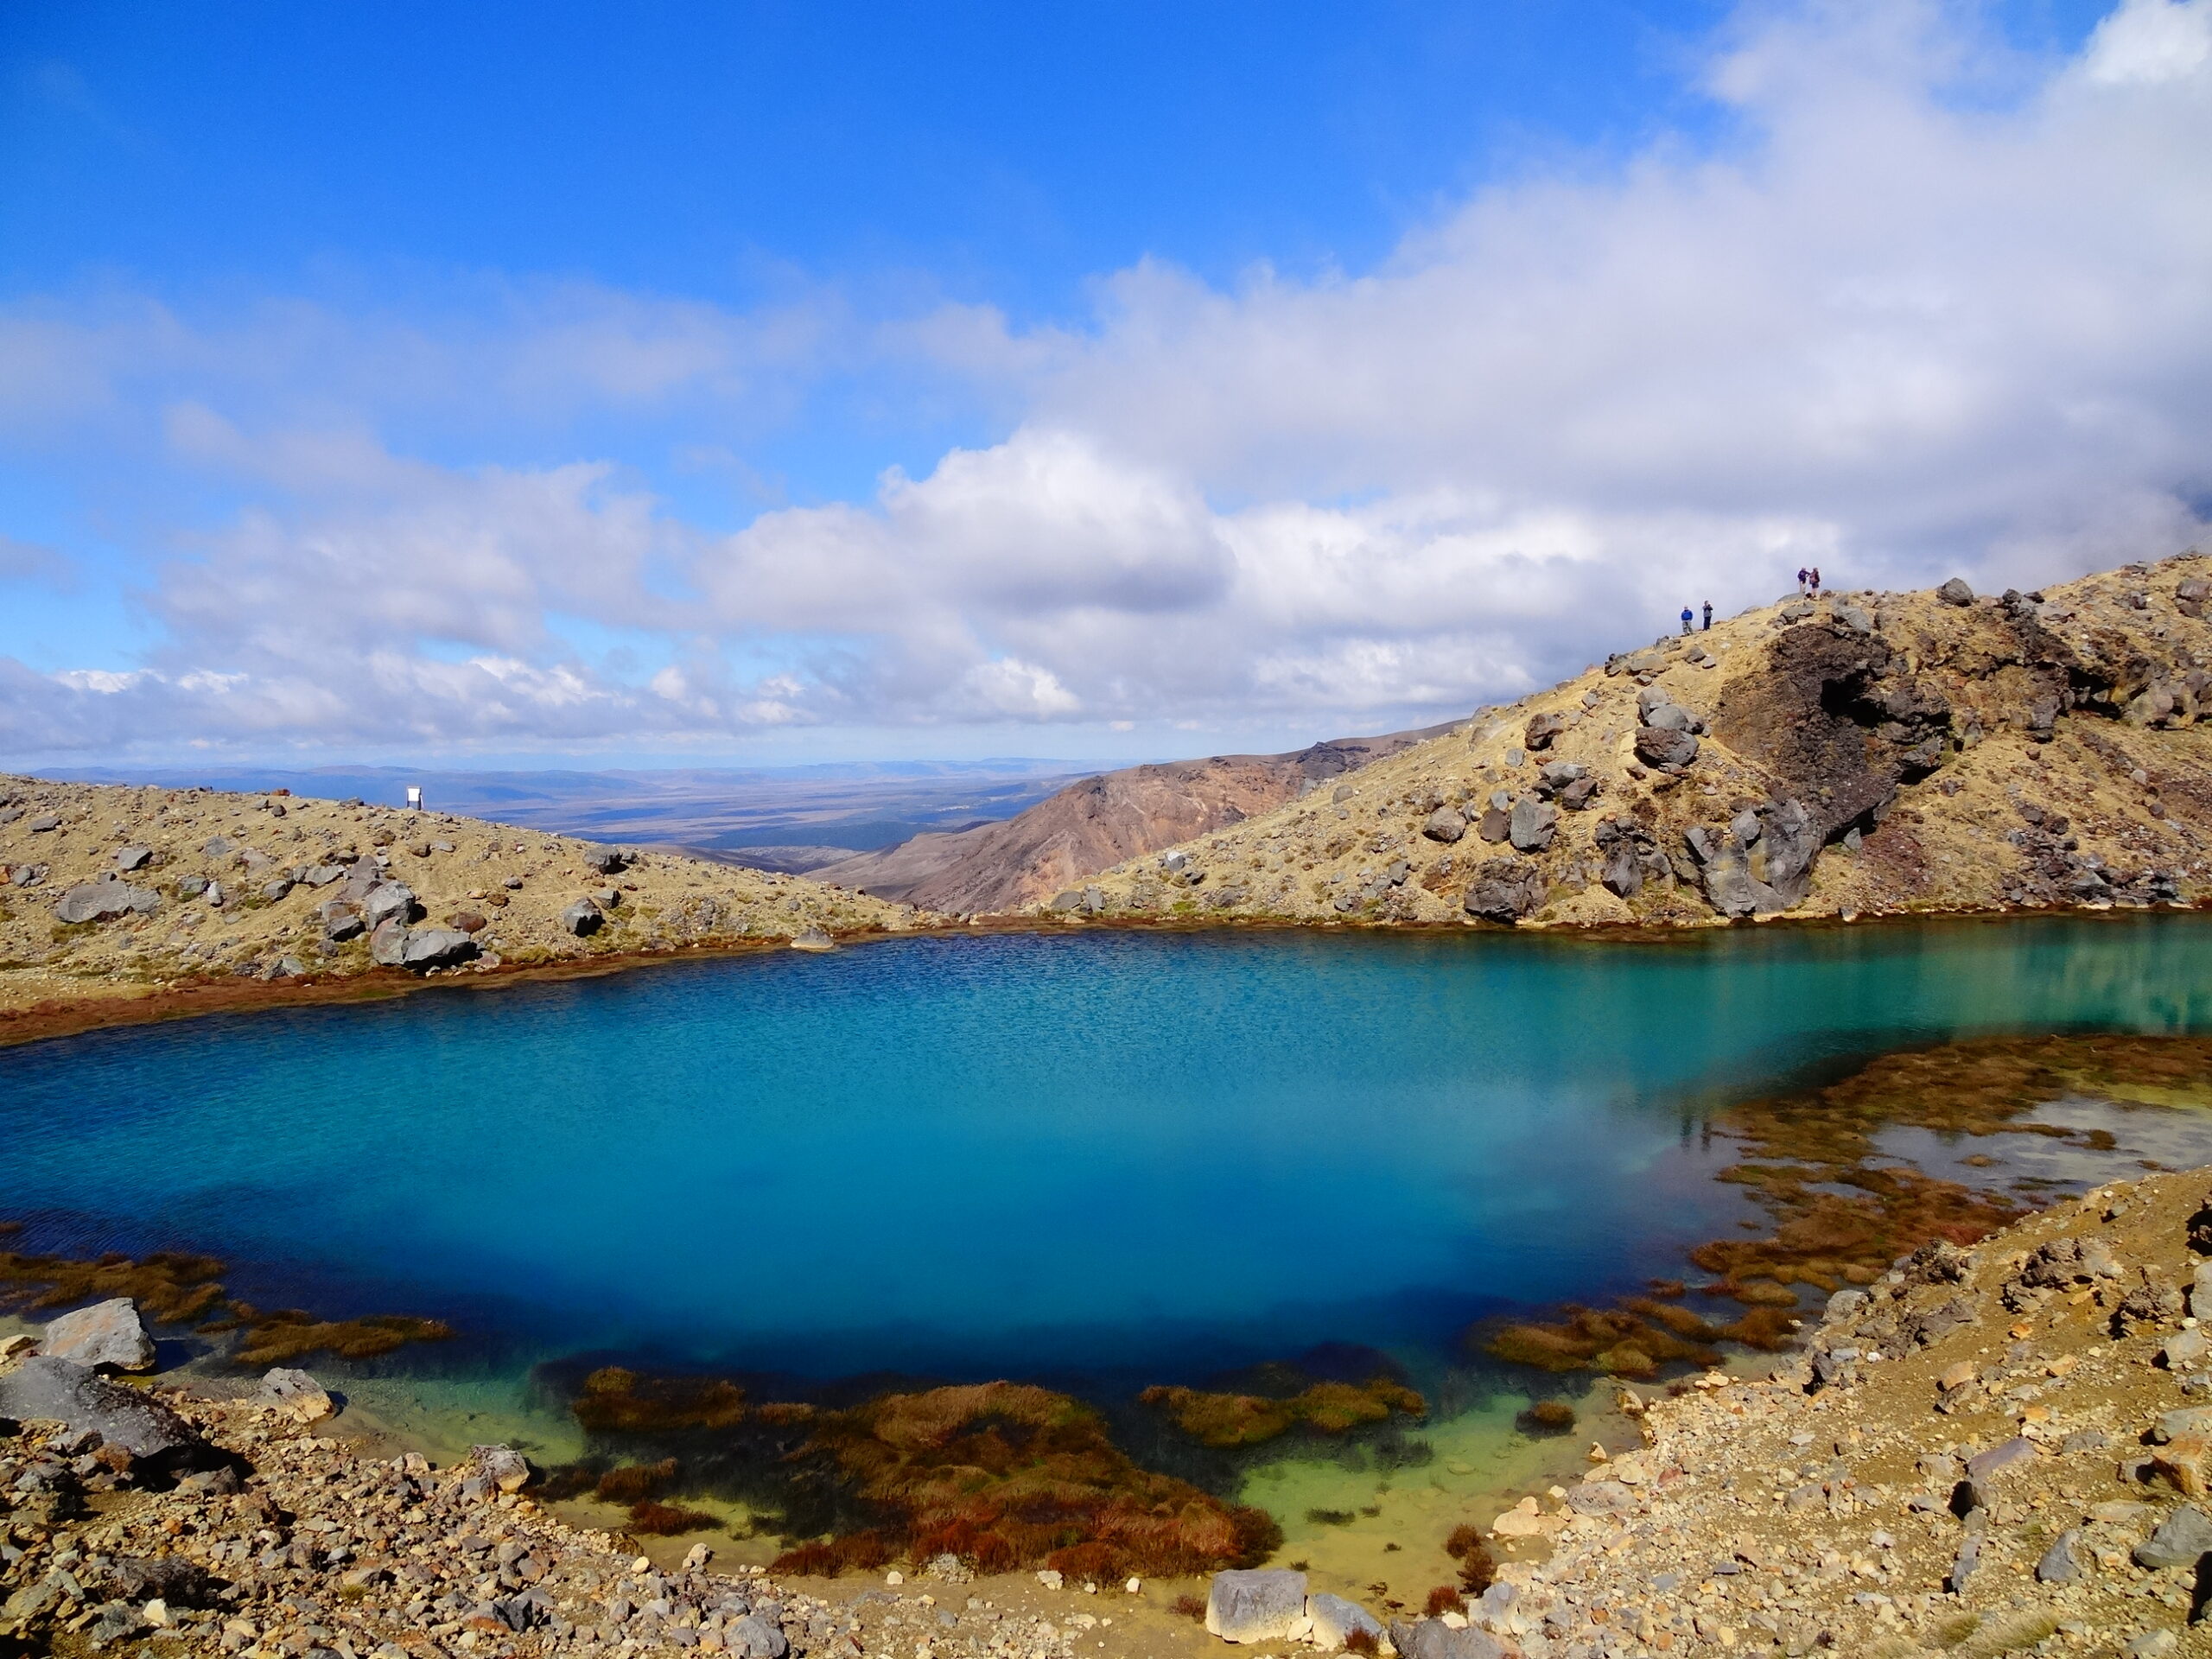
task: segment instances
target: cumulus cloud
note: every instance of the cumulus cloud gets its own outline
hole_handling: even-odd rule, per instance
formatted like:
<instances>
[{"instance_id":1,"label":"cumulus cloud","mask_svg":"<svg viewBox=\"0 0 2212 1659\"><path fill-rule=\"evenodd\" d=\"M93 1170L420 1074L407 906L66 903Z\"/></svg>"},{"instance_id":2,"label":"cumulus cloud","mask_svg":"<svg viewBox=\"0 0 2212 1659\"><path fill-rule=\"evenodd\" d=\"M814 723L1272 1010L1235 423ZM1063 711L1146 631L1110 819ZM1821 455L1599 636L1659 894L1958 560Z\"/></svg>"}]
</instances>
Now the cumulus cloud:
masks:
<instances>
[{"instance_id":1,"label":"cumulus cloud","mask_svg":"<svg viewBox=\"0 0 2212 1659\"><path fill-rule=\"evenodd\" d=\"M28 306L0 316L0 351L23 350L16 395L87 418L158 396L165 452L261 494L157 565L143 601L164 642L143 669L97 683L9 671L0 681L0 730L112 741L117 709L157 728L357 740L378 724L446 738L693 735L810 722L1307 722L1446 717L1656 633L1685 602L1760 602L1809 562L1835 583L2033 582L2190 543L2212 474L2212 0L2123 0L2071 60L2024 68L1963 10L1913 0L1751 9L1718 36L1699 84L1726 116L1719 142L1668 137L1612 169L1533 174L1484 189L1419 229L1375 270L1294 280L1263 269L1224 289L1154 260L1102 277L1091 318L1023 331L979 303L862 323L828 301L753 316L574 289L525 304L498 338L385 316L309 399L308 365L352 324L319 308L275 306L212 336L143 302L88 321ZM893 378L923 362L1007 409L996 441L953 448L926 470L887 470L868 498L775 509L732 534L681 522L642 468L584 458L534 467L434 465L392 452L378 425L410 397L632 410L754 398L763 381L832 358ZM638 661L575 645L577 618L646 643ZM269 417L247 433L231 411L250 381Z\"/></svg>"}]
</instances>

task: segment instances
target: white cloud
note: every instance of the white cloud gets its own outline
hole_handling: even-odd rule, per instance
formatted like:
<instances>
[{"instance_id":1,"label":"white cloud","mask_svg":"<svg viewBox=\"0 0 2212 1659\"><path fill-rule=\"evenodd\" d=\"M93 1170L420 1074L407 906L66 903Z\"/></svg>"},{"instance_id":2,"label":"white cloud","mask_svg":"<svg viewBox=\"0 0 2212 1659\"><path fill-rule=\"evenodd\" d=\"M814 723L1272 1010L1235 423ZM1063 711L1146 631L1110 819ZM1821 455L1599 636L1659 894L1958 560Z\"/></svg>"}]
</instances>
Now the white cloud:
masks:
<instances>
[{"instance_id":1,"label":"white cloud","mask_svg":"<svg viewBox=\"0 0 2212 1659\"><path fill-rule=\"evenodd\" d=\"M2212 6L2204 0L2128 0L2096 29L2086 60L2088 79L2105 85L2173 82L2200 75L2212 61Z\"/></svg>"},{"instance_id":2,"label":"white cloud","mask_svg":"<svg viewBox=\"0 0 2212 1659\"><path fill-rule=\"evenodd\" d=\"M1035 721L1213 723L1437 718L1570 671L1709 597L1725 611L1770 597L1807 562L1837 583L2038 581L2189 543L2212 471L2212 0L2124 0L2071 61L2028 67L1978 31L1974 13L1921 0L1748 9L1699 72L1732 134L1717 147L1669 137L1606 174L1534 173L1458 204L1370 271L1295 281L1262 269L1226 289L1154 260L1103 277L1090 325L1018 329L979 304L863 323L834 295L752 316L582 288L513 291L495 328L276 303L212 332L127 299L88 319L34 305L0 315L0 352L21 351L17 405L88 423L152 410L166 456L247 493L253 504L161 566L143 601L166 636L145 673L100 695L14 669L0 677L0 719L67 743L114 741L119 709L152 728L359 741L367 731L580 741L616 731L671 740L769 725ZM998 441L953 448L927 469L886 471L870 499L774 509L732 535L681 523L641 467L573 459L461 467L408 458L383 436L401 407L453 405L527 428L540 409L712 413L686 454L721 453L730 423L769 418L826 364L904 385L921 362L1005 410ZM639 642L632 659L576 648L577 621Z\"/></svg>"}]
</instances>

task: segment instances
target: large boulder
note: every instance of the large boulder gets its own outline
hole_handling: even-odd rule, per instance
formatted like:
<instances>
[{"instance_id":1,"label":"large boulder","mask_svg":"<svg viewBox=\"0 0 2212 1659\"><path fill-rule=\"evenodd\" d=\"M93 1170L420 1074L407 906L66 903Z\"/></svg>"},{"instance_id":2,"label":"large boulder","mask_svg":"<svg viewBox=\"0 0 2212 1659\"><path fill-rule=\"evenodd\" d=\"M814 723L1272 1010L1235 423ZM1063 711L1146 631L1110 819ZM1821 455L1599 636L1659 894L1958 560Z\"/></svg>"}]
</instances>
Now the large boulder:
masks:
<instances>
[{"instance_id":1,"label":"large boulder","mask_svg":"<svg viewBox=\"0 0 2212 1659\"><path fill-rule=\"evenodd\" d=\"M1510 818L1510 841L1517 851L1532 854L1548 848L1554 836L1559 815L1557 808L1531 794L1524 794L1515 803Z\"/></svg>"},{"instance_id":2,"label":"large boulder","mask_svg":"<svg viewBox=\"0 0 2212 1659\"><path fill-rule=\"evenodd\" d=\"M448 927L429 927L410 930L404 941L400 965L416 971L426 971L433 968L452 966L474 959L480 952L476 943L468 932Z\"/></svg>"},{"instance_id":3,"label":"large boulder","mask_svg":"<svg viewBox=\"0 0 2212 1659\"><path fill-rule=\"evenodd\" d=\"M135 1305L129 1298L116 1298L79 1309L51 1321L40 1334L41 1353L92 1369L140 1372L154 1368L156 1345L145 1331Z\"/></svg>"},{"instance_id":4,"label":"large boulder","mask_svg":"<svg viewBox=\"0 0 2212 1659\"><path fill-rule=\"evenodd\" d=\"M393 917L384 921L374 929L370 937L370 956L378 965L397 967L404 964L409 930L404 921Z\"/></svg>"},{"instance_id":5,"label":"large boulder","mask_svg":"<svg viewBox=\"0 0 2212 1659\"><path fill-rule=\"evenodd\" d=\"M1355 1632L1364 1631L1378 1643L1388 1634L1379 1621L1357 1604L1335 1595L1324 1592L1313 1594L1307 1599L1307 1613L1312 1623L1311 1643L1325 1650L1338 1650Z\"/></svg>"},{"instance_id":6,"label":"large boulder","mask_svg":"<svg viewBox=\"0 0 2212 1659\"><path fill-rule=\"evenodd\" d=\"M1809 893L1812 869L1822 845L1809 813L1800 802L1790 800L1742 813L1724 830L1693 830L1684 838L1700 862L1700 880L1708 903L1719 913L1731 918L1781 912L1801 904Z\"/></svg>"},{"instance_id":7,"label":"large boulder","mask_svg":"<svg viewBox=\"0 0 2212 1659\"><path fill-rule=\"evenodd\" d=\"M324 900L316 911L321 921L325 938L333 942L343 942L360 936L366 929L366 924L357 905L342 898Z\"/></svg>"},{"instance_id":8,"label":"large boulder","mask_svg":"<svg viewBox=\"0 0 2212 1659\"><path fill-rule=\"evenodd\" d=\"M1559 713L1545 713L1530 717L1524 728L1524 745L1530 753L1540 752L1548 747L1556 736L1568 729L1569 723L1566 715Z\"/></svg>"},{"instance_id":9,"label":"large boulder","mask_svg":"<svg viewBox=\"0 0 2212 1659\"><path fill-rule=\"evenodd\" d=\"M586 855L585 861L589 868L601 874L611 874L621 872L628 867L629 858L626 853L617 849L602 847L594 849Z\"/></svg>"},{"instance_id":10,"label":"large boulder","mask_svg":"<svg viewBox=\"0 0 2212 1659\"><path fill-rule=\"evenodd\" d=\"M59 1420L73 1433L97 1431L105 1444L118 1446L138 1459L160 1459L183 1467L208 1457L213 1450L184 1420L165 1405L139 1389L121 1386L73 1362L40 1354L22 1360L14 1370L0 1375L0 1415L18 1420Z\"/></svg>"},{"instance_id":11,"label":"large boulder","mask_svg":"<svg viewBox=\"0 0 2212 1659\"><path fill-rule=\"evenodd\" d=\"M395 919L403 923L414 920L417 913L416 895L404 883L385 881L375 887L362 899L362 909L368 925L373 931L386 921Z\"/></svg>"},{"instance_id":12,"label":"large boulder","mask_svg":"<svg viewBox=\"0 0 2212 1659\"><path fill-rule=\"evenodd\" d=\"M1463 907L1470 916L1510 925L1541 907L1547 889L1541 873L1535 867L1509 859L1491 859L1479 867L1463 899Z\"/></svg>"},{"instance_id":13,"label":"large boulder","mask_svg":"<svg viewBox=\"0 0 2212 1659\"><path fill-rule=\"evenodd\" d=\"M2136 1564L2153 1571L2196 1565L2212 1549L2212 1522L2194 1505L2184 1505L2170 1515L2132 1554Z\"/></svg>"},{"instance_id":14,"label":"large boulder","mask_svg":"<svg viewBox=\"0 0 2212 1659\"><path fill-rule=\"evenodd\" d=\"M1389 1636L1402 1659L1506 1659L1509 1651L1497 1638L1472 1625L1456 1630L1435 1618L1423 1618L1419 1620L1393 1622Z\"/></svg>"},{"instance_id":15,"label":"large boulder","mask_svg":"<svg viewBox=\"0 0 2212 1659\"><path fill-rule=\"evenodd\" d=\"M1422 826L1421 833L1426 838L1446 844L1455 843L1463 837L1468 826L1466 819L1457 810L1447 805L1438 807L1428 815Z\"/></svg>"},{"instance_id":16,"label":"large boulder","mask_svg":"<svg viewBox=\"0 0 2212 1659\"><path fill-rule=\"evenodd\" d=\"M302 1423L312 1422L331 1414L334 1406L330 1395L305 1370L291 1368L273 1368L264 1375L257 1399L261 1403L283 1410Z\"/></svg>"},{"instance_id":17,"label":"large boulder","mask_svg":"<svg viewBox=\"0 0 2212 1659\"><path fill-rule=\"evenodd\" d=\"M564 910L560 916L561 924L567 931L577 937L588 936L598 931L604 922L604 917L598 906L587 898L580 898Z\"/></svg>"},{"instance_id":18,"label":"large boulder","mask_svg":"<svg viewBox=\"0 0 2212 1659\"><path fill-rule=\"evenodd\" d=\"M56 903L54 912L58 921L70 925L107 920L131 913L150 913L160 907L159 894L150 889L137 887L111 877L99 880L72 887Z\"/></svg>"},{"instance_id":19,"label":"large boulder","mask_svg":"<svg viewBox=\"0 0 2212 1659\"><path fill-rule=\"evenodd\" d=\"M480 1472L504 1492L518 1492L530 1482L531 1471L523 1453L506 1445L478 1445L472 1448L472 1457Z\"/></svg>"},{"instance_id":20,"label":"large boulder","mask_svg":"<svg viewBox=\"0 0 2212 1659\"><path fill-rule=\"evenodd\" d=\"M1974 591L1963 579L1954 576L1942 583L1936 591L1937 598L1946 605L1961 607L1971 606L1975 597Z\"/></svg>"},{"instance_id":21,"label":"large boulder","mask_svg":"<svg viewBox=\"0 0 2212 1659\"><path fill-rule=\"evenodd\" d=\"M1214 1574L1208 1597L1204 1628L1211 1634L1234 1643L1285 1641L1306 1618L1306 1579L1304 1573L1284 1569L1228 1570Z\"/></svg>"},{"instance_id":22,"label":"large boulder","mask_svg":"<svg viewBox=\"0 0 2212 1659\"><path fill-rule=\"evenodd\" d=\"M1680 770L1694 763L1700 750L1699 740L1685 729L1648 726L1639 728L1635 740L1635 754L1647 766L1663 770Z\"/></svg>"}]
</instances>

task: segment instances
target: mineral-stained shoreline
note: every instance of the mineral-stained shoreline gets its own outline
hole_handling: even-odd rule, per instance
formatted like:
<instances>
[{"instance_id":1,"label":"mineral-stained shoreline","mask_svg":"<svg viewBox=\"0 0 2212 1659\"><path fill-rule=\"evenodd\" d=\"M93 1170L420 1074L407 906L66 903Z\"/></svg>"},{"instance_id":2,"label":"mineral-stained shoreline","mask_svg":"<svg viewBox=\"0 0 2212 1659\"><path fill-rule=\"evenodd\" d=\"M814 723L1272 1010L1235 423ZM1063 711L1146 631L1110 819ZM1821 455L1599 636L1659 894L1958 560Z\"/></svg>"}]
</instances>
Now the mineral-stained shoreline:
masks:
<instances>
[{"instance_id":1,"label":"mineral-stained shoreline","mask_svg":"<svg viewBox=\"0 0 2212 1659\"><path fill-rule=\"evenodd\" d=\"M1478 1597L1440 1586L1430 1616L1392 1619L1393 1645L1412 1659L1611 1659L1656 1654L2183 1654L2212 1652L2212 1624L2196 1624L2212 1588L2212 1344L2190 1308L2212 1306L2212 1178L2202 1170L2099 1187L1964 1249L1936 1242L1834 1300L1804 1351L1754 1376L1715 1370L1625 1398L1644 1443L1592 1459L1584 1478L1486 1517L1455 1548L1470 1561L1478 1536L1494 1582ZM952 1557L900 1573L801 1586L753 1568L716 1573L709 1549L573 1528L534 1501L518 1458L490 1447L454 1469L335 1437L310 1391L227 1400L165 1397L204 1452L137 1459L67 1425L0 1424L2 1643L9 1651L232 1652L255 1659L717 1651L747 1655L1087 1656L1221 1650L1170 1599L1205 1586L1041 1584L1033 1574L981 1578ZM1281 1612L1245 1649L1283 1656L1308 1648L1315 1622L1301 1573L1281 1570L1249 1599Z\"/></svg>"}]
</instances>

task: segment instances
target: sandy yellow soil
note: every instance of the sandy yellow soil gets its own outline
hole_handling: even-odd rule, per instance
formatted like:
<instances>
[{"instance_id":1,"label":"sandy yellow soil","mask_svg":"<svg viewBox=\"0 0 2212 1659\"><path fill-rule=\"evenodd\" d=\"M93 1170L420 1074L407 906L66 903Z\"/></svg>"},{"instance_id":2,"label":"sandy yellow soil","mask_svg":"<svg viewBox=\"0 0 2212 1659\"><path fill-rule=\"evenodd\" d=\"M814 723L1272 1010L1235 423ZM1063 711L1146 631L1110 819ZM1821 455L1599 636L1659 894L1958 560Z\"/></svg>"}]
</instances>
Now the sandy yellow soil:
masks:
<instances>
[{"instance_id":1,"label":"sandy yellow soil","mask_svg":"<svg viewBox=\"0 0 2212 1659\"><path fill-rule=\"evenodd\" d=\"M2212 577L2212 560L2193 555L2107 573L2032 594L1947 604L1936 593L1854 593L1768 606L1609 661L1244 823L1115 868L1041 908L1076 918L1462 925L1476 886L1527 893L1521 925L1694 925L1721 918L1688 832L1702 830L1713 848L1747 812L1769 825L1746 849L1751 870L1780 840L1770 823L1788 803L1803 810L1811 864L1802 896L1757 910L1821 917L2194 901L2212 887L2212 733L2197 721L2197 696L2211 701L2212 628L2183 589ZM1696 757L1672 768L1639 756L1640 700L1683 709L1696 721ZM1503 837L1513 807L1527 798L1554 817L1547 845L1526 849ZM1595 785L1578 801L1546 788L1541 769L1558 761L1580 766ZM1625 834L1638 878L1609 884L1609 856Z\"/></svg>"},{"instance_id":2,"label":"sandy yellow soil","mask_svg":"<svg viewBox=\"0 0 2212 1659\"><path fill-rule=\"evenodd\" d=\"M321 907L366 883L365 859L415 895L414 925L468 931L479 950L476 960L434 971L466 976L696 950L783 943L816 928L842 937L916 926L926 914L804 880L640 850L616 874L592 868L594 843L461 817L296 798L61 783L0 776L0 1014L60 1003L80 1007L189 996L228 1003L252 985L289 995L416 977L372 962L369 935L332 943ZM104 920L63 922L55 912L72 889L113 880L143 895L143 909ZM605 921L582 938L561 922L564 909L594 893Z\"/></svg>"}]
</instances>

